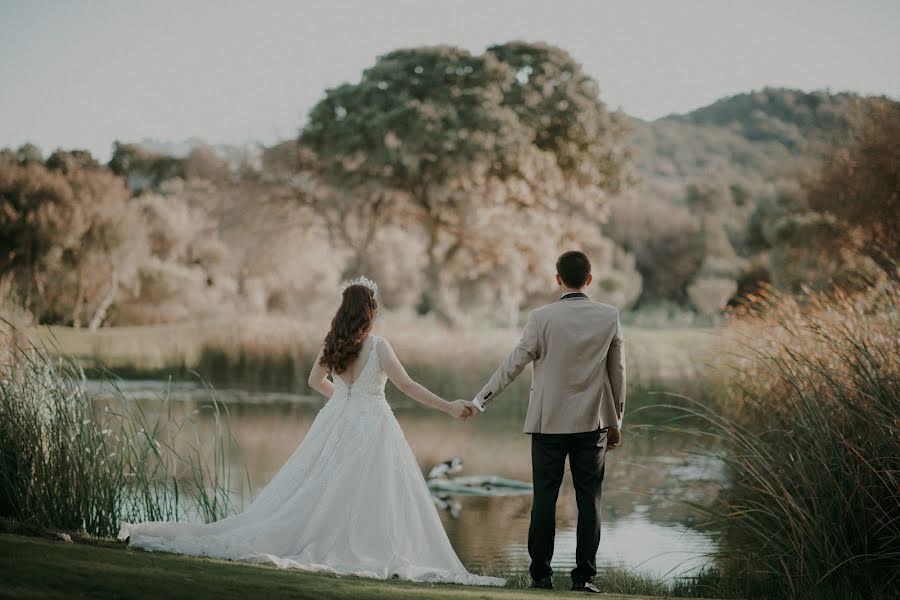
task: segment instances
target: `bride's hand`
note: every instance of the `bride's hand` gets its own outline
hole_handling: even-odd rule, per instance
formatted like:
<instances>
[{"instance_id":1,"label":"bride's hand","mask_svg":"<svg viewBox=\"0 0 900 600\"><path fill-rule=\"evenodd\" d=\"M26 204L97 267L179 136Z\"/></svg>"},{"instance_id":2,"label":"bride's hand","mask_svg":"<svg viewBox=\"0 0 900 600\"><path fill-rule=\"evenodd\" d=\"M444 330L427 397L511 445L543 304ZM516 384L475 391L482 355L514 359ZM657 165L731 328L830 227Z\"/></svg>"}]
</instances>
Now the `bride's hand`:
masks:
<instances>
[{"instance_id":1,"label":"bride's hand","mask_svg":"<svg viewBox=\"0 0 900 600\"><path fill-rule=\"evenodd\" d=\"M447 409L448 414L461 421L465 421L472 413L471 408L462 400L456 400L449 402L448 411Z\"/></svg>"}]
</instances>

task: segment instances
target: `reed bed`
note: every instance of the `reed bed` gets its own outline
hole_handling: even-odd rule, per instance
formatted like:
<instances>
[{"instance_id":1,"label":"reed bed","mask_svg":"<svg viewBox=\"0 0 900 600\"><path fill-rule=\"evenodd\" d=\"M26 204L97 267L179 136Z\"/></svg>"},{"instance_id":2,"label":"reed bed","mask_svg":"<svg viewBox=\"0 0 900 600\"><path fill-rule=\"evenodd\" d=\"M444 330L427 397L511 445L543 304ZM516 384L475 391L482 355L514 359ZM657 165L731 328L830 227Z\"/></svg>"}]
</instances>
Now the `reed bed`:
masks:
<instances>
[{"instance_id":1,"label":"reed bed","mask_svg":"<svg viewBox=\"0 0 900 600\"><path fill-rule=\"evenodd\" d=\"M704 421L699 431L721 445L730 477L715 507L706 510L722 533L723 554L717 563L730 579L744 582L744 597L836 598L847 599L897 598L900 593L900 325L897 309L900 292L894 282L862 296L837 292L788 298L770 290L752 297L734 314L725 349L720 401L714 406L697 405L684 411ZM709 595L719 595L714 577L708 577Z\"/></svg>"},{"instance_id":2,"label":"reed bed","mask_svg":"<svg viewBox=\"0 0 900 600\"><path fill-rule=\"evenodd\" d=\"M63 327L34 327L28 330L29 337L37 343L51 344L86 368L104 365L124 377L147 378L184 377L195 371L219 387L227 385L306 392L306 377L328 327L328 322L298 319L281 316L269 316L227 320L160 325L108 328L93 332ZM434 320L400 313L387 313L377 322L377 332L390 340L404 364L424 383L449 392L449 381L475 388L480 387L515 344L521 334L519 328L450 328ZM700 377L710 360L711 350L718 334L716 329L655 329L625 327L630 381L649 384Z\"/></svg>"},{"instance_id":3,"label":"reed bed","mask_svg":"<svg viewBox=\"0 0 900 600\"><path fill-rule=\"evenodd\" d=\"M112 391L102 403L92 398L83 370L74 361L54 351L36 346L21 347L4 338L8 344L0 371L0 517L37 526L89 533L96 536L115 536L121 521L200 519L210 522L233 511L225 454L233 443L228 427L226 409L212 395L203 409L213 413L213 435L200 439L192 417L175 419L167 395L151 414L124 396L111 374L104 381Z\"/></svg>"}]
</instances>

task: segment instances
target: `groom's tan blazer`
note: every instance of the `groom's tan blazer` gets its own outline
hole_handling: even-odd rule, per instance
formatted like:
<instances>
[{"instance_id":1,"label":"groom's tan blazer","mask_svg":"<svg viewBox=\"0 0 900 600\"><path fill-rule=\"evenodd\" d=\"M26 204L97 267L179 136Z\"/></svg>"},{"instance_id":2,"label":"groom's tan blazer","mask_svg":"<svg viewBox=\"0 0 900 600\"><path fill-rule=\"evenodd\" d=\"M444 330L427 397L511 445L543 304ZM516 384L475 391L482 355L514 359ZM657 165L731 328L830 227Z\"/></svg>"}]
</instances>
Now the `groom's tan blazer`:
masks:
<instances>
[{"instance_id":1,"label":"groom's tan blazer","mask_svg":"<svg viewBox=\"0 0 900 600\"><path fill-rule=\"evenodd\" d=\"M530 314L521 340L500 366L476 398L485 408L518 376L528 363L534 362L532 385L524 429L525 433L579 433L608 427L621 428L624 410L626 377L625 373L624 340L617 307L593 301L580 294L563 296L559 301L534 311Z\"/></svg>"}]
</instances>

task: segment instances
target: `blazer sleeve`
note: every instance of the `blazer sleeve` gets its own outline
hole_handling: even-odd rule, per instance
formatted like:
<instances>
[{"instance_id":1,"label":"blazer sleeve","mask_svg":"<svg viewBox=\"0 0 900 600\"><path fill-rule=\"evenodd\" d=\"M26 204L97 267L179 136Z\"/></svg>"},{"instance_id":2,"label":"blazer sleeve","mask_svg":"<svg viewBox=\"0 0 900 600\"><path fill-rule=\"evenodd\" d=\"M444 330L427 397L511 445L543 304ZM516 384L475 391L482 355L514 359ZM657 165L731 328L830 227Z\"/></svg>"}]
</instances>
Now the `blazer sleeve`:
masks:
<instances>
[{"instance_id":1,"label":"blazer sleeve","mask_svg":"<svg viewBox=\"0 0 900 600\"><path fill-rule=\"evenodd\" d=\"M531 313L526 324L522 337L516 346L499 367L478 395L477 397L485 407L498 396L509 386L529 363L537 359L540 355L538 328L536 317Z\"/></svg>"},{"instance_id":2,"label":"blazer sleeve","mask_svg":"<svg viewBox=\"0 0 900 600\"><path fill-rule=\"evenodd\" d=\"M619 427L621 427L624 415L624 411L626 391L626 375L625 360L624 339L622 327L619 318L618 310L616 316L616 330L611 342L608 352L607 359L607 369L615 406Z\"/></svg>"}]
</instances>

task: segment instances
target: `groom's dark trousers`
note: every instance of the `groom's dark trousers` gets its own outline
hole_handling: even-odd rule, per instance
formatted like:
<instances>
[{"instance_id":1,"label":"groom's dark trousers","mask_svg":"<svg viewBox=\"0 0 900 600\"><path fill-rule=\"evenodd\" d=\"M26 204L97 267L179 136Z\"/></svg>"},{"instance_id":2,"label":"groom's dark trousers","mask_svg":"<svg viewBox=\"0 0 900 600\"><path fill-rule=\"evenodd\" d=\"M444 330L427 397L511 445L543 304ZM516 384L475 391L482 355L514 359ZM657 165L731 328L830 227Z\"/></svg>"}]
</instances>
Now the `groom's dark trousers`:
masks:
<instances>
[{"instance_id":1,"label":"groom's dark trousers","mask_svg":"<svg viewBox=\"0 0 900 600\"><path fill-rule=\"evenodd\" d=\"M582 582L589 580L596 574L596 554L599 546L601 525L600 514L601 487L604 474L607 437L605 428L589 432L557 434L532 433L532 469L534 492L528 540L528 548L531 559L530 572L532 579L539 580L552 575L551 562L554 548L556 505L563 476L566 458L568 458L575 490L578 513L576 541L576 565L571 574L573 581Z\"/></svg>"}]
</instances>

